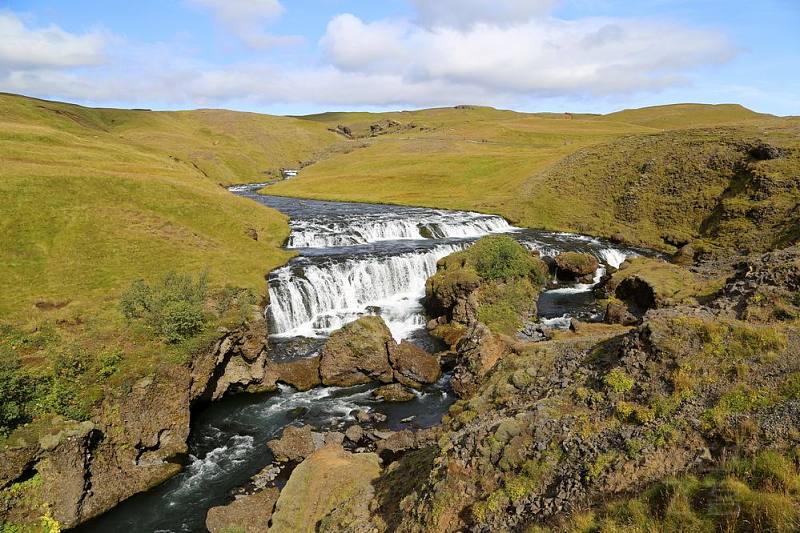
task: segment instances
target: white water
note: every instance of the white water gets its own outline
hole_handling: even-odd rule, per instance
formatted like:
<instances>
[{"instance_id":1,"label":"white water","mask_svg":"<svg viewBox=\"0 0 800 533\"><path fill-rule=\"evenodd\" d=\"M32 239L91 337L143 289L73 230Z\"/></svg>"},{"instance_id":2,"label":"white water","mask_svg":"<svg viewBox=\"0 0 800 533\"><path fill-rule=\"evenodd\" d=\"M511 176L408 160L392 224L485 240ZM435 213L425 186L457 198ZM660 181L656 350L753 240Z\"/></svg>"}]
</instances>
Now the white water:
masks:
<instances>
[{"instance_id":1,"label":"white water","mask_svg":"<svg viewBox=\"0 0 800 533\"><path fill-rule=\"evenodd\" d=\"M636 255L630 252L627 253L621 250L612 248L607 248L599 251L600 259L610 266L617 269L625 260Z\"/></svg>"},{"instance_id":2,"label":"white water","mask_svg":"<svg viewBox=\"0 0 800 533\"><path fill-rule=\"evenodd\" d=\"M306 221L292 221L292 233L287 244L288 248L320 248L349 246L386 241L455 238L473 238L496 233L507 233L517 229L509 225L502 217L466 212L436 212L399 219L398 218L365 216L340 222Z\"/></svg>"},{"instance_id":3,"label":"white water","mask_svg":"<svg viewBox=\"0 0 800 533\"><path fill-rule=\"evenodd\" d=\"M289 265L276 271L270 279L270 304L267 311L272 333L277 336L292 337L296 336L315 337L324 336L365 314L377 314L384 318L395 339L400 340L424 325L421 303L427 278L435 273L438 260L464 247L456 244L439 245L429 251L411 252L393 256L376 257L372 256L349 259L337 263L302 265L302 274L297 273L297 266Z\"/></svg>"}]
</instances>

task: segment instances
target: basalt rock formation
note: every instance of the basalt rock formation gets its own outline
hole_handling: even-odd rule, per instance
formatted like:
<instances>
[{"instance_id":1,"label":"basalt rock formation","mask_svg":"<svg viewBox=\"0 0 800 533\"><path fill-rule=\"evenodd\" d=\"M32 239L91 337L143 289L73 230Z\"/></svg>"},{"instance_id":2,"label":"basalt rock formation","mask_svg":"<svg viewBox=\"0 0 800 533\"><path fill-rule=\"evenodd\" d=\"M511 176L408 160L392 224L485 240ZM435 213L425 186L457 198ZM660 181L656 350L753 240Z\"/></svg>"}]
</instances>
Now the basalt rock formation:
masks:
<instances>
[{"instance_id":1,"label":"basalt rock formation","mask_svg":"<svg viewBox=\"0 0 800 533\"><path fill-rule=\"evenodd\" d=\"M500 358L484 372L475 372L480 358L458 360L454 382L471 377L443 423L437 444L429 449L434 458L422 466L429 478L394 496L402 502L406 518L396 529L400 531L526 531L531 530L578 531L577 521L612 528L620 525L619 506L642 506L650 528L663 529L660 520L672 520L670 506L689 498L682 519L738 527L759 522L761 530L792 531L800 526L797 495L752 476L747 469L782 469L789 484L800 477L794 454L800 433L800 343L796 328L800 251L795 247L704 270L699 264L693 273L653 260L634 262L623 281L635 275L649 284L658 304L645 311L640 326L592 325L545 342L507 344ZM477 338L492 334L475 325L462 342L474 350ZM708 497L692 488L704 474L702 483L716 496ZM730 273L721 288L715 283L722 271ZM382 517L373 517L373 524L382 524Z\"/></svg>"},{"instance_id":2,"label":"basalt rock formation","mask_svg":"<svg viewBox=\"0 0 800 533\"><path fill-rule=\"evenodd\" d=\"M372 316L364 316L333 333L325 345L320 356L319 371L322 383L326 385L349 386L372 382L391 383L395 381L414 388L419 388L424 384L434 383L441 374L439 358L407 342L395 343L388 328L380 317Z\"/></svg>"},{"instance_id":3,"label":"basalt rock formation","mask_svg":"<svg viewBox=\"0 0 800 533\"><path fill-rule=\"evenodd\" d=\"M146 490L177 473L181 469L180 460L188 451L186 442L189 435L191 409L198 403L217 399L228 392L244 388L261 379L266 358L264 347L266 331L263 322L256 321L241 329L225 333L213 347L187 363L159 368L156 373L133 384L128 392L107 396L91 421L80 423L65 421L51 425L57 432L12 440L0 453L0 488L10 488L0 504L0 520L15 523L37 522L44 508L49 509L52 517L65 527L72 527L106 511L130 496Z\"/></svg>"}]
</instances>

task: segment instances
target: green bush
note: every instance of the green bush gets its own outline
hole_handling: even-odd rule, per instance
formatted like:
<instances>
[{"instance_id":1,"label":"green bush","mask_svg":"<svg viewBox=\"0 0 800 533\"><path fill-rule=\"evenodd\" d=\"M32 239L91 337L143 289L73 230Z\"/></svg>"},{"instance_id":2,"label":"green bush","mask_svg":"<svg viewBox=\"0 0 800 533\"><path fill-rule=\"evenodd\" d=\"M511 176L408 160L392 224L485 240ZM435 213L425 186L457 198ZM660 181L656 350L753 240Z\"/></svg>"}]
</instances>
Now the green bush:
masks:
<instances>
[{"instance_id":1,"label":"green bush","mask_svg":"<svg viewBox=\"0 0 800 533\"><path fill-rule=\"evenodd\" d=\"M101 354L98 359L98 372L103 378L107 378L114 374L118 371L119 364L123 358L123 353L121 349L116 349L109 352Z\"/></svg>"},{"instance_id":2,"label":"green bush","mask_svg":"<svg viewBox=\"0 0 800 533\"><path fill-rule=\"evenodd\" d=\"M602 378L604 383L609 390L617 394L622 394L629 391L634 387L634 379L626 373L622 368L614 368Z\"/></svg>"},{"instance_id":3,"label":"green bush","mask_svg":"<svg viewBox=\"0 0 800 533\"><path fill-rule=\"evenodd\" d=\"M206 321L203 305L207 292L207 277L203 273L195 283L191 276L169 273L160 282L151 286L142 280L135 281L121 299L120 305L123 315L129 320L141 320L157 335L162 337L169 343L180 342L197 334L204 329Z\"/></svg>"},{"instance_id":4,"label":"green bush","mask_svg":"<svg viewBox=\"0 0 800 533\"><path fill-rule=\"evenodd\" d=\"M26 372L22 368L18 357L12 353L0 353L0 437L6 437L11 430L17 426L30 420L28 404L35 394L35 380Z\"/></svg>"},{"instance_id":5,"label":"green bush","mask_svg":"<svg viewBox=\"0 0 800 533\"><path fill-rule=\"evenodd\" d=\"M86 420L91 416L92 398L88 392L87 373L89 362L88 356L81 349L73 348L56 356L54 363L52 374L41 378L37 388L36 414L57 414L73 420Z\"/></svg>"},{"instance_id":6,"label":"green bush","mask_svg":"<svg viewBox=\"0 0 800 533\"><path fill-rule=\"evenodd\" d=\"M506 280L525 277L531 277L541 284L546 280L546 269L541 261L536 258L520 244L510 237L504 235L485 237L477 241L473 246L468 249L467 253L477 272L483 280Z\"/></svg>"}]
</instances>

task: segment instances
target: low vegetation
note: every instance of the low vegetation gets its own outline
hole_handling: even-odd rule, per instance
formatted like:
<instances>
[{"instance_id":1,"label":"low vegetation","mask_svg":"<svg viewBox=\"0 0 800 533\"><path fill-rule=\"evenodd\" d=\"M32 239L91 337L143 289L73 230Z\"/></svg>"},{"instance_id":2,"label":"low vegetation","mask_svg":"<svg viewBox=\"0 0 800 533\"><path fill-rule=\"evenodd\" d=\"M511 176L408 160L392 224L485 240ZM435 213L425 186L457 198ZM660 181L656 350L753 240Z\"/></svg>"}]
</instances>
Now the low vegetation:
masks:
<instances>
[{"instance_id":1,"label":"low vegetation","mask_svg":"<svg viewBox=\"0 0 800 533\"><path fill-rule=\"evenodd\" d=\"M488 236L479 240L465 251L450 255L439 262L436 274L427 281L428 298L433 306L440 306L443 313L455 306L458 300L469 297L477 318L495 331L511 335L519 329L527 318L535 314L537 295L547 276L547 265L509 236ZM468 317L456 317L451 327Z\"/></svg>"},{"instance_id":2,"label":"low vegetation","mask_svg":"<svg viewBox=\"0 0 800 533\"><path fill-rule=\"evenodd\" d=\"M579 513L568 521L551 528L535 527L529 532L561 531L579 533L629 531L634 532L661 531L667 532L692 530L699 531L744 531L786 533L796 531L800 524L800 475L798 471L798 457L767 450L749 458L734 457L711 473L700 477L689 475L668 479L650 486L640 497L612 501L592 511Z\"/></svg>"}]
</instances>

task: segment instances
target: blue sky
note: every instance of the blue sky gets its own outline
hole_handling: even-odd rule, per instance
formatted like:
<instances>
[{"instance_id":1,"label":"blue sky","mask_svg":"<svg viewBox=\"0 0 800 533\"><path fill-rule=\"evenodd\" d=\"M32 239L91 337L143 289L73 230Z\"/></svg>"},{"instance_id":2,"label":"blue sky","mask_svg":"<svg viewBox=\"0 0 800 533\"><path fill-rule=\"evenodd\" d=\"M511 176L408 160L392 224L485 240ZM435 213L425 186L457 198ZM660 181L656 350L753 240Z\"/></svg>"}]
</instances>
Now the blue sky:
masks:
<instances>
[{"instance_id":1,"label":"blue sky","mask_svg":"<svg viewBox=\"0 0 800 533\"><path fill-rule=\"evenodd\" d=\"M0 90L94 105L170 109L217 107L285 114L352 109L379 110L473 103L529 111L606 112L624 108L675 102L737 102L759 111L784 115L800 113L800 0L728 1L704 0L401 0L364 1L326 0L195 0L118 2L94 0L0 0Z\"/></svg>"}]
</instances>

